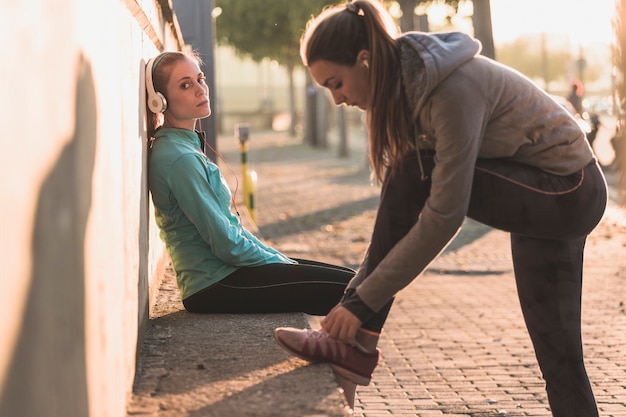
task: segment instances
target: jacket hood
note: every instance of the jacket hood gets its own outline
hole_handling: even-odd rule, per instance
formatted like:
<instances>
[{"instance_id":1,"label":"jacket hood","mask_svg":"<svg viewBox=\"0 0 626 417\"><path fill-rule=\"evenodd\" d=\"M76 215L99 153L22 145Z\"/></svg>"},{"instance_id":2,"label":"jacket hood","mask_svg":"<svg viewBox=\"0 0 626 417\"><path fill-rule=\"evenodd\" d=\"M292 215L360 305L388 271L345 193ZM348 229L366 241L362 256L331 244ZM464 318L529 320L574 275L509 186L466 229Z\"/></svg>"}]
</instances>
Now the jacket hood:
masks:
<instances>
[{"instance_id":1,"label":"jacket hood","mask_svg":"<svg viewBox=\"0 0 626 417\"><path fill-rule=\"evenodd\" d=\"M411 114L415 119L427 98L440 82L450 75L454 70L477 55L481 49L480 42L466 34L459 32L437 33L407 32L397 39L399 47L402 72L402 79L406 94L406 98L411 110Z\"/></svg>"}]
</instances>

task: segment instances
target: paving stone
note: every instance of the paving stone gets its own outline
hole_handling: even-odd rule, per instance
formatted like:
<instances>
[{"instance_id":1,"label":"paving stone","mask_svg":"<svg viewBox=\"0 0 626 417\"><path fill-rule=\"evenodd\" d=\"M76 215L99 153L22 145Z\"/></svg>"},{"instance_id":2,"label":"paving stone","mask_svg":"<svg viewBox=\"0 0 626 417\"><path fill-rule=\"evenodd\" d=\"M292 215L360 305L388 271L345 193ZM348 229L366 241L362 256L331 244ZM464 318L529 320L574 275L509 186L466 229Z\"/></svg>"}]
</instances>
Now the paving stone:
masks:
<instances>
[{"instance_id":1,"label":"paving stone","mask_svg":"<svg viewBox=\"0 0 626 417\"><path fill-rule=\"evenodd\" d=\"M508 235L468 220L453 243L424 273L397 296L380 341L383 356L369 386L358 387L353 417L404 416L439 417L550 416L544 385L524 324L517 298L511 262ZM348 158L338 158L333 137L327 149L314 149L284 134L257 134L252 131L249 150L249 167L257 172L256 212L259 232L265 240L289 255L357 267L367 247L375 216L379 187L371 184L365 161L365 142L352 143ZM583 299L583 338L587 367L602 417L626 417L626 256L626 210L613 199L601 223L588 239L585 261ZM267 363L251 365L252 380L240 375L230 379L203 380L218 391L228 406L248 410L250 405L238 401L251 398L270 402L280 413L288 413L289 395L295 396L311 388L305 372L297 373L303 363L293 362L285 355L292 377L281 386L284 392L272 392L271 378L285 378L268 368ZM222 168L234 190L233 174L240 171L238 148L232 137L223 137L217 147L233 169ZM171 386L160 383L160 394L169 389L173 403L189 390L201 397L196 384ZM180 372L198 372L188 367L180 370L168 368L169 376L164 377L162 368L154 370L154 378L168 379ZM166 354L169 344L159 345L154 340L156 356L155 367L163 367L159 354ZM615 174L607 173L608 182L615 185ZM151 412L153 404L147 403L144 410ZM328 401L329 391L319 397ZM158 417L170 415L163 409ZM185 415L204 415L187 411Z\"/></svg>"}]
</instances>

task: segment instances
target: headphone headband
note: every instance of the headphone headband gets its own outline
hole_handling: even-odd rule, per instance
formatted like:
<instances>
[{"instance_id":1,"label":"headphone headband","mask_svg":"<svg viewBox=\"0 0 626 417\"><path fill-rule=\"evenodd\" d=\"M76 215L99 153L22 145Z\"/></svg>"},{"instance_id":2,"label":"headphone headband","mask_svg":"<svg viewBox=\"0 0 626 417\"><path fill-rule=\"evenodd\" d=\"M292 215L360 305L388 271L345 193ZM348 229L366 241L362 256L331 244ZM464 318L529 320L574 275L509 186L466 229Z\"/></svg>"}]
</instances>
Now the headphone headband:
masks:
<instances>
[{"instance_id":1,"label":"headphone headband","mask_svg":"<svg viewBox=\"0 0 626 417\"><path fill-rule=\"evenodd\" d=\"M152 75L154 72L154 71L163 58L170 54L172 52L165 52L158 56L154 59L154 62L151 69Z\"/></svg>"},{"instance_id":2,"label":"headphone headband","mask_svg":"<svg viewBox=\"0 0 626 417\"><path fill-rule=\"evenodd\" d=\"M165 52L158 56L149 60L145 68L145 79L147 94L147 100L148 108L154 113L161 113L167 111L167 101L162 93L156 91L153 82L153 72L156 67L164 57L170 54L170 52Z\"/></svg>"}]
</instances>

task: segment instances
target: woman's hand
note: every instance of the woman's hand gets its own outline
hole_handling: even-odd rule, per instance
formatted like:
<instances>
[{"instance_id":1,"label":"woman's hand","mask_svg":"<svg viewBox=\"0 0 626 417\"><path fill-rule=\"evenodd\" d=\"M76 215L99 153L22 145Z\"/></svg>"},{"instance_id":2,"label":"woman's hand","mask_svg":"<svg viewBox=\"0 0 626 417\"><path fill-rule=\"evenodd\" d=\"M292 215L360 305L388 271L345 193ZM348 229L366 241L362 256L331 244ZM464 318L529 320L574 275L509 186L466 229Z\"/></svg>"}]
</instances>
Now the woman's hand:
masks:
<instances>
[{"instance_id":1,"label":"woman's hand","mask_svg":"<svg viewBox=\"0 0 626 417\"><path fill-rule=\"evenodd\" d=\"M321 322L322 327L329 335L354 347L356 343L356 334L362 323L356 316L347 309L341 305L336 305Z\"/></svg>"}]
</instances>

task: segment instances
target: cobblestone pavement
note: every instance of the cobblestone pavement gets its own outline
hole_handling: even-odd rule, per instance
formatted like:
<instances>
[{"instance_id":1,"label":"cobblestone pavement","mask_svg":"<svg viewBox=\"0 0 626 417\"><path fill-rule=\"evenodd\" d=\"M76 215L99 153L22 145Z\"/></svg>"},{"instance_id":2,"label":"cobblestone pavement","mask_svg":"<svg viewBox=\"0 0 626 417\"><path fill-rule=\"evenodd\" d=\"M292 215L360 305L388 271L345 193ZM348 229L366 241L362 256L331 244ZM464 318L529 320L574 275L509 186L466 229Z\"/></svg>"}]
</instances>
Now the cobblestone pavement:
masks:
<instances>
[{"instance_id":1,"label":"cobblestone pavement","mask_svg":"<svg viewBox=\"0 0 626 417\"><path fill-rule=\"evenodd\" d=\"M383 356L370 385L358 388L354 415L365 417L390 416L550 416L543 384L523 322L516 295L507 234L468 220L456 239L423 275L398 295L380 341ZM284 134L257 134L252 132L249 148L249 167L257 172L256 213L259 230L263 238L290 256L308 258L357 267L366 248L372 228L380 188L370 184L362 134L352 135L349 158L339 158L334 144L323 150L314 149ZM626 256L626 211L613 199L602 222L587 240L583 302L583 336L587 365L602 416L626 417ZM233 137L221 137L217 146L239 178L238 147ZM613 173L607 177L614 182Z\"/></svg>"}]
</instances>

